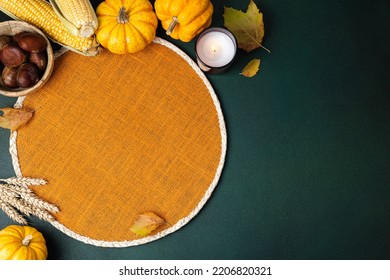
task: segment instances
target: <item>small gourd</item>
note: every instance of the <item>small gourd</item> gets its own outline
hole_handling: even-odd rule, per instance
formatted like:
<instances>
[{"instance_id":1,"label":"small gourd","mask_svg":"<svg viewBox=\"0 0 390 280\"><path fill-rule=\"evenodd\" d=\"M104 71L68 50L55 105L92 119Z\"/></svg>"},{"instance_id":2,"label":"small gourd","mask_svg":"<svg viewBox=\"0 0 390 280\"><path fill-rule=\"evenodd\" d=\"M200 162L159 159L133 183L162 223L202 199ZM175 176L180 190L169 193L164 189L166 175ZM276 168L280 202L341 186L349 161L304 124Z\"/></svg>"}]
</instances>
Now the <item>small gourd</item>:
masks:
<instances>
[{"instance_id":1,"label":"small gourd","mask_svg":"<svg viewBox=\"0 0 390 280\"><path fill-rule=\"evenodd\" d=\"M156 0L154 5L157 17L161 21L162 27L166 30L168 35L175 39L178 39L184 42L189 42L191 40L205 29L210 26L212 20L213 6L210 0Z\"/></svg>"},{"instance_id":2,"label":"small gourd","mask_svg":"<svg viewBox=\"0 0 390 280\"><path fill-rule=\"evenodd\" d=\"M43 260L47 259L48 254L45 240L42 234L36 229L30 226L10 225L0 231L0 260Z\"/></svg>"},{"instance_id":3,"label":"small gourd","mask_svg":"<svg viewBox=\"0 0 390 280\"><path fill-rule=\"evenodd\" d=\"M96 34L99 43L113 53L119 54L134 53L140 51L153 41L155 37L158 22L151 3L147 0L105 0L97 7L96 12L99 24Z\"/></svg>"}]
</instances>

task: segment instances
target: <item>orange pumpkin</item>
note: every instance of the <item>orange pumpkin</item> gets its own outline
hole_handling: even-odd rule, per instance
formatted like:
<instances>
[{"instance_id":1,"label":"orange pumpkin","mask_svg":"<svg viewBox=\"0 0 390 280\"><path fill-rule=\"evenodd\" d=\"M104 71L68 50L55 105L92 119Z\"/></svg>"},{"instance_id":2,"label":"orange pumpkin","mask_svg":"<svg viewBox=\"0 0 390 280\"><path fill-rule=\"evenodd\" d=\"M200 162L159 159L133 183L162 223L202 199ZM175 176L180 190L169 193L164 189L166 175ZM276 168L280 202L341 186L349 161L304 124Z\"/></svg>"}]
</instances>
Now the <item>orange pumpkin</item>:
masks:
<instances>
[{"instance_id":1,"label":"orange pumpkin","mask_svg":"<svg viewBox=\"0 0 390 280\"><path fill-rule=\"evenodd\" d=\"M119 54L134 53L144 49L148 44L152 42L155 37L158 22L151 3L147 0L105 0L97 6L96 13L98 18L99 26L96 32L97 39L101 45L113 53Z\"/></svg>"},{"instance_id":2,"label":"orange pumpkin","mask_svg":"<svg viewBox=\"0 0 390 280\"><path fill-rule=\"evenodd\" d=\"M10 225L0 231L0 260L45 260L48 254L45 240L42 234L36 229L30 226Z\"/></svg>"},{"instance_id":3,"label":"orange pumpkin","mask_svg":"<svg viewBox=\"0 0 390 280\"><path fill-rule=\"evenodd\" d=\"M189 42L196 36L205 29L210 26L212 20L213 6L210 0L156 0L154 5L157 17L161 20L162 27L166 30L168 35L175 39L178 39L184 42Z\"/></svg>"}]
</instances>

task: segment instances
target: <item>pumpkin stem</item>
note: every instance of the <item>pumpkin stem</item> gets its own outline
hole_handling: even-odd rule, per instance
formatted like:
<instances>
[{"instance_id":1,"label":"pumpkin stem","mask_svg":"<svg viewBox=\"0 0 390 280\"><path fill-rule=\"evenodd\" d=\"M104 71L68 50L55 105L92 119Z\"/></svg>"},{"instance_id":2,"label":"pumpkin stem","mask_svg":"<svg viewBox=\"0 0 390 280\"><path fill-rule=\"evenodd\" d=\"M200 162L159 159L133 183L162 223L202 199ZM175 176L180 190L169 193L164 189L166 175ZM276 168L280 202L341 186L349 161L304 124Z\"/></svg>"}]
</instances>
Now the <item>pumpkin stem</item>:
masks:
<instances>
[{"instance_id":1,"label":"pumpkin stem","mask_svg":"<svg viewBox=\"0 0 390 280\"><path fill-rule=\"evenodd\" d=\"M22 241L22 244L25 246L29 246L30 243L33 238L34 237L30 234L26 236L25 237Z\"/></svg>"},{"instance_id":2,"label":"pumpkin stem","mask_svg":"<svg viewBox=\"0 0 390 280\"><path fill-rule=\"evenodd\" d=\"M166 31L166 34L169 35L172 33L175 27L178 23L178 18L175 16L173 16L172 21Z\"/></svg>"},{"instance_id":3,"label":"pumpkin stem","mask_svg":"<svg viewBox=\"0 0 390 280\"><path fill-rule=\"evenodd\" d=\"M125 7L121 7L119 11L119 13L117 17L117 22L121 24L124 24L128 22L129 20L129 16L126 12L126 8Z\"/></svg>"}]
</instances>

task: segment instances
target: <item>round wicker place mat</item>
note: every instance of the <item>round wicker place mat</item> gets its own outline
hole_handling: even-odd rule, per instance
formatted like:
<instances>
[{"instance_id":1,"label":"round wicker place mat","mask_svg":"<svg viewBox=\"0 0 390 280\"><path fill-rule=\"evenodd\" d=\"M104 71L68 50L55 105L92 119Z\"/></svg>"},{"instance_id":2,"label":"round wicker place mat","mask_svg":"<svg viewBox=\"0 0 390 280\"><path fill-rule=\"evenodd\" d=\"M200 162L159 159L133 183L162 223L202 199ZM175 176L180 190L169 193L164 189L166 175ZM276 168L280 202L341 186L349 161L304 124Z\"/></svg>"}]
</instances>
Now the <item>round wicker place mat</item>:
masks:
<instances>
[{"instance_id":1,"label":"round wicker place mat","mask_svg":"<svg viewBox=\"0 0 390 280\"><path fill-rule=\"evenodd\" d=\"M12 136L10 149L17 176L44 178L48 181L47 185L33 188L34 192L43 199L58 206L60 210L53 225L70 236L86 243L106 247L124 247L142 244L158 239L177 230L190 221L204 206L216 186L223 168L226 150L226 132L221 108L212 87L196 64L185 53L159 37L143 51L132 55L113 55L106 51L97 57L84 57L69 51L57 59L52 77L40 91L19 99L16 104L35 109L35 116L28 124ZM129 230L138 215L147 212L154 212L167 222L146 237L140 238Z\"/></svg>"}]
</instances>

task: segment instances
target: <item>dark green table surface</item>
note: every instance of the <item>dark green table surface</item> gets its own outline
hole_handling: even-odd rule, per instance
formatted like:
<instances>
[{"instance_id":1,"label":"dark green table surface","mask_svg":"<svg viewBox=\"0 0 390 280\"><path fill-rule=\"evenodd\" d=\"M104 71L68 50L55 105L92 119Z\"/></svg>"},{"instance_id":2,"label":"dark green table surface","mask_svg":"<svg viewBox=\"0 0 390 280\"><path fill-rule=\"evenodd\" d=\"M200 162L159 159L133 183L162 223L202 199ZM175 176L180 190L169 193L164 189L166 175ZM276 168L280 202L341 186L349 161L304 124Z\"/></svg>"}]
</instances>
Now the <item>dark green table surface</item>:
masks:
<instances>
[{"instance_id":1,"label":"dark green table surface","mask_svg":"<svg viewBox=\"0 0 390 280\"><path fill-rule=\"evenodd\" d=\"M343 0L256 1L256 5L263 11L266 33L263 44L271 50L271 55L261 49L248 53L240 50L234 64L227 73L208 77L220 100L228 131L228 146L226 162L220 182L208 203L190 223L178 231L154 242L139 246L118 249L94 247L72 239L45 222L32 218L30 223L43 232L48 244L50 259L390 259L390 132L390 59L389 20L390 2L386 0L359 1ZM0 128L0 179L14 176L8 149L9 131ZM223 26L223 5L245 10L249 1L230 0L226 1L212 1L215 7L212 26ZM252 58L262 58L259 75L249 79L238 74ZM159 26L158 35L171 41L194 59L194 42L184 43L168 39ZM12 106L16 99L0 96L0 108ZM13 222L0 212L0 229ZM0 20L10 19L1 13ZM92 1L95 8L100 1Z\"/></svg>"}]
</instances>

